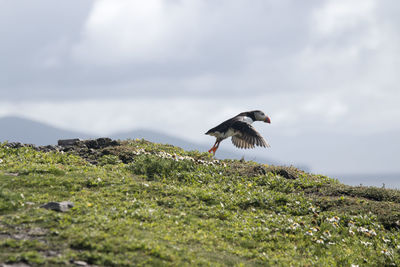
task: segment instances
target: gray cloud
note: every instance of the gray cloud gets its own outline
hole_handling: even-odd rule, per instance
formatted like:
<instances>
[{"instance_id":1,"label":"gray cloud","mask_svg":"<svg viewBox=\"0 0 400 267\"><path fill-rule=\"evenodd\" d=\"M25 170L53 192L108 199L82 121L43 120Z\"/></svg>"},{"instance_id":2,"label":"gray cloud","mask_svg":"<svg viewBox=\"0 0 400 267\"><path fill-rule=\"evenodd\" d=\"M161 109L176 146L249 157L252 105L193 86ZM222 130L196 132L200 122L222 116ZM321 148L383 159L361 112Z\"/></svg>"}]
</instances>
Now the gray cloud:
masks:
<instances>
[{"instance_id":1,"label":"gray cloud","mask_svg":"<svg viewBox=\"0 0 400 267\"><path fill-rule=\"evenodd\" d=\"M85 0L81 1L74 1L56 2L49 0L39 1L0 1L0 55L1 59L0 66L0 98L5 99L28 99L35 94L43 97L61 92L63 88L64 77L73 74L73 68L69 64L66 54L71 44L78 41L81 28L85 21L92 5L92 1ZM51 88L44 89L47 84L52 84Z\"/></svg>"},{"instance_id":2,"label":"gray cloud","mask_svg":"<svg viewBox=\"0 0 400 267\"><path fill-rule=\"evenodd\" d=\"M197 93L204 96L213 91L232 94L241 92L243 86L231 77L245 78L243 72L248 68L254 67L253 61L267 61L267 65L261 67L264 85L261 92L258 84L248 89L255 94L276 89L288 90L291 86L278 76L289 69L281 64L299 51L307 40L307 18L312 10L311 6L297 4L293 1L270 2L256 1L251 5L244 1L225 1L211 2L195 1L164 4L160 1L146 1L150 4L134 1L117 4L113 1L84 2L80 4L69 2L60 5L43 0L39 5L25 6L30 14L13 5L8 4L2 8L14 16L5 17L3 25L16 25L5 31L3 39L9 41L1 43L2 59L1 68L8 74L1 82L3 99L17 98L30 98L36 95L41 98L54 97L64 94L65 90L79 92L91 97L94 86L98 96L109 97L108 88L113 85L113 95L142 95L166 92L162 95L177 95ZM200 80L207 80L206 85L201 91L188 87ZM107 12L112 13L113 6L120 6L118 11L123 13L107 19ZM140 22L133 18L141 12L149 12ZM102 19L112 26L104 27ZM159 83L165 85L160 89ZM156 5L161 5L158 11Z\"/></svg>"},{"instance_id":3,"label":"gray cloud","mask_svg":"<svg viewBox=\"0 0 400 267\"><path fill-rule=\"evenodd\" d=\"M334 90L346 94L357 95L359 91L393 90L397 77L395 70L400 63L391 57L399 53L399 36L395 26L398 21L390 6L396 4L390 1L310 1L305 4L297 1L253 1L251 5L245 1L163 1L159 0L119 2L102 0L94 2L88 1L57 3L46 1L18 4L3 1L1 30L3 38L0 47L2 60L0 68L5 75L0 80L2 99L22 99L93 98L152 96L164 97L185 96L210 97L242 97L244 89L254 97L285 91L317 92Z\"/></svg>"}]
</instances>

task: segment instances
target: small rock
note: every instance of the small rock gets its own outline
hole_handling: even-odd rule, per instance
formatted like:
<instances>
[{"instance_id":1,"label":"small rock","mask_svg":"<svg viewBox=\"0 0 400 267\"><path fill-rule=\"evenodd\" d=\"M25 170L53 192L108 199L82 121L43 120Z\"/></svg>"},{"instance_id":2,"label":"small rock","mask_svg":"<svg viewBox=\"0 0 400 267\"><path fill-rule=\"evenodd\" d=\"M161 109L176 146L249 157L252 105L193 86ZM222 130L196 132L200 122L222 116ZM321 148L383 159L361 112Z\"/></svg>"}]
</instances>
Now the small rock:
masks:
<instances>
[{"instance_id":1,"label":"small rock","mask_svg":"<svg viewBox=\"0 0 400 267\"><path fill-rule=\"evenodd\" d=\"M87 266L88 264L84 261L75 261L73 262L75 265L82 266Z\"/></svg>"},{"instance_id":2,"label":"small rock","mask_svg":"<svg viewBox=\"0 0 400 267\"><path fill-rule=\"evenodd\" d=\"M47 255L51 257L57 256L60 255L58 252L51 250L50 250L46 252L46 256Z\"/></svg>"},{"instance_id":3,"label":"small rock","mask_svg":"<svg viewBox=\"0 0 400 267\"><path fill-rule=\"evenodd\" d=\"M21 240L26 240L27 239L27 235L25 234L14 234L13 237L14 239Z\"/></svg>"},{"instance_id":4,"label":"small rock","mask_svg":"<svg viewBox=\"0 0 400 267\"><path fill-rule=\"evenodd\" d=\"M9 176L15 176L15 177L19 175L19 173L4 173L4 175Z\"/></svg>"},{"instance_id":5,"label":"small rock","mask_svg":"<svg viewBox=\"0 0 400 267\"><path fill-rule=\"evenodd\" d=\"M74 138L76 139L66 139L58 140L58 145L61 146L71 146L80 141L82 141L78 138Z\"/></svg>"},{"instance_id":6,"label":"small rock","mask_svg":"<svg viewBox=\"0 0 400 267\"><path fill-rule=\"evenodd\" d=\"M42 228L36 227L37 228L33 228L28 231L28 235L31 236L42 236L46 235L47 231L47 230Z\"/></svg>"},{"instance_id":7,"label":"small rock","mask_svg":"<svg viewBox=\"0 0 400 267\"><path fill-rule=\"evenodd\" d=\"M68 211L70 208L74 207L74 204L72 202L68 201L64 201L62 202L50 202L45 204L39 207L47 209L49 209L57 211L64 212Z\"/></svg>"}]
</instances>

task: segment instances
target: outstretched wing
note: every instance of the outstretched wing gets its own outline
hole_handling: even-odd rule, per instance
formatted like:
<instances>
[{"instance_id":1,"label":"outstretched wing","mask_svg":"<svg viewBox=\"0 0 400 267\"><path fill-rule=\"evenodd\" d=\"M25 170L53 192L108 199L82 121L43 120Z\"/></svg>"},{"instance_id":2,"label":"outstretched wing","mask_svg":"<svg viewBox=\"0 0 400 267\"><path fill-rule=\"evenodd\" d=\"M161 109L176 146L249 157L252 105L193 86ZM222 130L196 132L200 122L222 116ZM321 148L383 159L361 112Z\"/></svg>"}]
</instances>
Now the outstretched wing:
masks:
<instances>
[{"instance_id":1,"label":"outstretched wing","mask_svg":"<svg viewBox=\"0 0 400 267\"><path fill-rule=\"evenodd\" d=\"M232 124L231 128L236 132L236 134L232 136L232 142L236 147L241 148L247 149L248 148L254 148L255 146L266 147L270 147L270 146L260 134L255 130L253 126L245 122L241 121L237 121Z\"/></svg>"}]
</instances>

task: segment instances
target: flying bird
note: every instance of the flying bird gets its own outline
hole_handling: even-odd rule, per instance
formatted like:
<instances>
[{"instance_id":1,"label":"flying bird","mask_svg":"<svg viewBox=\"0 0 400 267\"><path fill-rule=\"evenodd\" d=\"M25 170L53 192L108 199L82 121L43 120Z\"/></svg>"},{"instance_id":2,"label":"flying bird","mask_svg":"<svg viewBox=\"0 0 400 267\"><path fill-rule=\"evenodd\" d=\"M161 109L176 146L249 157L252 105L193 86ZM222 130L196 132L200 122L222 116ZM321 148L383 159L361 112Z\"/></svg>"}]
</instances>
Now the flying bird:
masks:
<instances>
[{"instance_id":1,"label":"flying bird","mask_svg":"<svg viewBox=\"0 0 400 267\"><path fill-rule=\"evenodd\" d=\"M213 152L214 155L220 144L225 138L231 137L232 142L236 147L245 149L250 148L254 148L255 146L266 147L271 147L265 140L255 129L251 124L255 121L262 121L267 123L271 123L271 119L260 110L253 111L243 112L232 118L223 122L217 126L211 129L204 134L209 135L216 137L216 141L212 148L208 151L209 153Z\"/></svg>"}]
</instances>

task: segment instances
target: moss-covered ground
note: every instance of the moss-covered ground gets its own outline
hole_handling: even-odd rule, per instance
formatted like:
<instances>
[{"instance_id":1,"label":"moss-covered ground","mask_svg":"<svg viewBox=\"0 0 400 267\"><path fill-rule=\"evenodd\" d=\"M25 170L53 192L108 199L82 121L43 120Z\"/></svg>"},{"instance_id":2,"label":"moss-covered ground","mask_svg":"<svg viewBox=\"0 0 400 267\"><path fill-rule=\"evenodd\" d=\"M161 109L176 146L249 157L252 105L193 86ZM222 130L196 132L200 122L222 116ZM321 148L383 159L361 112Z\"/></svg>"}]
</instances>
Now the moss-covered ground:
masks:
<instances>
[{"instance_id":1,"label":"moss-covered ground","mask_svg":"<svg viewBox=\"0 0 400 267\"><path fill-rule=\"evenodd\" d=\"M400 191L380 188L347 186L325 176L306 173L293 167L286 167L263 165L252 162L226 160L216 161L208 153L190 152L168 145L155 144L142 140L128 140L111 147L102 148L101 153L94 153L90 159L74 153L41 152L29 147L9 148L6 143L0 144L0 262L9 264L22 262L35 266L91 265L104 266L130 266L134 265L167 266L389 266L400 266ZM57 212L39 207L50 201L71 201L76 205L67 212Z\"/></svg>"}]
</instances>

